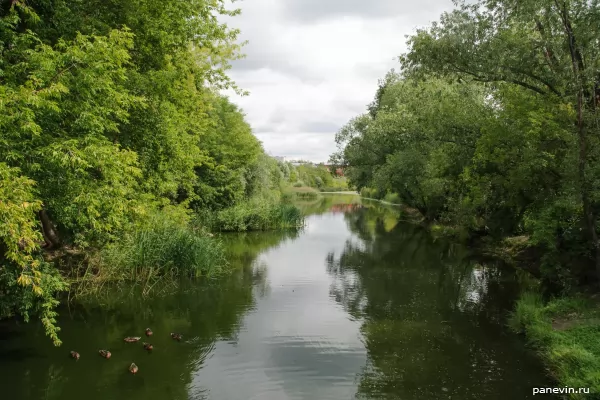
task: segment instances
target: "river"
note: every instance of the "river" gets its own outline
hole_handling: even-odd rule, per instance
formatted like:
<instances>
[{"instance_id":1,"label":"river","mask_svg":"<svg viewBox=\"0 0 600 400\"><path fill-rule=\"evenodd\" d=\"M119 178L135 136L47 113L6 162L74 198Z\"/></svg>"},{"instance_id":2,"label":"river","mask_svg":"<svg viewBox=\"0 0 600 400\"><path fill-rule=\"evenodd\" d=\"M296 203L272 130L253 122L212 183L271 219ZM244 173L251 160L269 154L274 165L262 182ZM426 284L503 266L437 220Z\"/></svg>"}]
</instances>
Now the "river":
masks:
<instances>
[{"instance_id":1,"label":"river","mask_svg":"<svg viewBox=\"0 0 600 400\"><path fill-rule=\"evenodd\" d=\"M465 247L432 238L423 228L403 221L401 210L351 196L327 195L320 199L300 204L308 215L306 228L299 232L231 234L223 236L237 272L210 282L190 283L144 299L133 291L110 294L94 301L62 307L60 314L62 348L53 347L38 323L18 324L6 320L0 326L0 386L3 399L118 400L208 399L212 400L389 399L530 399L533 387L552 386L541 365L521 339L505 327L507 314L520 290L515 271L490 261L482 263ZM153 329L151 354L143 351L141 343L124 343L125 336L142 336L146 327ZM98 349L109 349L113 356L108 361L97 354ZM139 366L139 374L132 375L126 370L133 361ZM82 357L78 362L67 357L70 350L77 350ZM180 332L184 339L179 342L170 339L170 332Z\"/></svg>"}]
</instances>

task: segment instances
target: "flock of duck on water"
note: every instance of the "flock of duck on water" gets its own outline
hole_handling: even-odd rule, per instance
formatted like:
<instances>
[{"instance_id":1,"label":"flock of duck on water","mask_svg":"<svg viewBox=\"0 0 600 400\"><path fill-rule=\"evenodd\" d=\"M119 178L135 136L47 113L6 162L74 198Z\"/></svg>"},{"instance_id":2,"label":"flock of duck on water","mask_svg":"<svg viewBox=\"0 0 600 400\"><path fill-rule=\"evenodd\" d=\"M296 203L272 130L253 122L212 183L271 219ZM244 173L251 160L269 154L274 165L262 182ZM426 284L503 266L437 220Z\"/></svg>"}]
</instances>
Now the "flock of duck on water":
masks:
<instances>
[{"instance_id":1,"label":"flock of duck on water","mask_svg":"<svg viewBox=\"0 0 600 400\"><path fill-rule=\"evenodd\" d=\"M111 358L111 353L110 351L102 349L98 351L99 355L107 359ZM127 337L123 340L129 343L138 342L142 337ZM135 363L132 363L129 367L129 371L133 374L137 373L139 369ZM143 342L143 348L147 351L153 351L153 345L149 343ZM171 333L170 335L172 339L179 341L182 339L182 335L177 333ZM70 351L70 355L74 360L79 360L80 356L78 352L74 351ZM152 329L148 328L145 331L145 335L149 337L153 335Z\"/></svg>"}]
</instances>

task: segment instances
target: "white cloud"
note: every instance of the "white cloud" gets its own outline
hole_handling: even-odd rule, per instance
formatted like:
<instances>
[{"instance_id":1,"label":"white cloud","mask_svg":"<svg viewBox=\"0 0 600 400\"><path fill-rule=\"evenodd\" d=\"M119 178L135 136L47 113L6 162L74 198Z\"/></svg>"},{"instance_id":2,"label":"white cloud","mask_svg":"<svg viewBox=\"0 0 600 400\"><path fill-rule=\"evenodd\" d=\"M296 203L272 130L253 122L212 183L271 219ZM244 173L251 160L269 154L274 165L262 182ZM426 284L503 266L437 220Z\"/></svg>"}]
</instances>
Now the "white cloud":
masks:
<instances>
[{"instance_id":1,"label":"white cloud","mask_svg":"<svg viewBox=\"0 0 600 400\"><path fill-rule=\"evenodd\" d=\"M371 101L377 87L377 82L391 67L398 67L394 58L406 50L405 35L413 32L416 27L437 19L443 10L451 8L451 0L423 0L419 2L402 2L395 0L375 1L371 7L369 2L330 0L309 1L291 0L246 0L236 4L242 8L242 15L228 20L229 25L241 29L241 40L249 40L249 45L245 47L246 59L234 63L231 75L241 88L249 91L251 95L241 98L228 92L233 101L242 107L257 136L263 141L265 149L273 155L308 159L314 161L326 161L335 148L334 133L353 117L363 112Z\"/></svg>"}]
</instances>

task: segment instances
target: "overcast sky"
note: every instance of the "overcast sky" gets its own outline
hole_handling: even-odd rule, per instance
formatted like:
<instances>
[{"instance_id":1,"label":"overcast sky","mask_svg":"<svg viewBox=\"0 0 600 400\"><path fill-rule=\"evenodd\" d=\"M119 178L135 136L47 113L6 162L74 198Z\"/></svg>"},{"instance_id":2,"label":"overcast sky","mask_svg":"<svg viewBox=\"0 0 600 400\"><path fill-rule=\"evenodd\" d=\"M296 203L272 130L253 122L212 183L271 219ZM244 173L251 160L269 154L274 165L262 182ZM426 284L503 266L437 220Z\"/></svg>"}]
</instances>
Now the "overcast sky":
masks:
<instances>
[{"instance_id":1,"label":"overcast sky","mask_svg":"<svg viewBox=\"0 0 600 400\"><path fill-rule=\"evenodd\" d=\"M413 33L415 29L437 19L442 12L452 8L451 0L243 0L233 3L243 10L241 15L227 20L230 26L241 29L241 41L250 41L244 48L245 59L234 62L230 75L240 87L250 92L250 96L240 97L228 92L232 100L242 108L255 134L263 143L267 153L292 159L304 159L317 162L326 161L335 149L334 134L351 118L364 112L368 103L372 101L379 80L390 69L398 66L395 58L406 50L405 35Z\"/></svg>"}]
</instances>

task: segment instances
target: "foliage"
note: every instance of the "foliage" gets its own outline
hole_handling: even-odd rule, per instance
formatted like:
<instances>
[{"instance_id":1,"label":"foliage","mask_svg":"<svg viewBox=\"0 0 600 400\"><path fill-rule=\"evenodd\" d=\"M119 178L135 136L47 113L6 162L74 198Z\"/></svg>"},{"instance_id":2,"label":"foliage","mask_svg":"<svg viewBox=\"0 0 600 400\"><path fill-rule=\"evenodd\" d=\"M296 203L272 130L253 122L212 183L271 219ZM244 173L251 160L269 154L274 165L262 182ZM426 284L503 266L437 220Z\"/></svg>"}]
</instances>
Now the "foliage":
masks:
<instances>
[{"instance_id":1,"label":"foliage","mask_svg":"<svg viewBox=\"0 0 600 400\"><path fill-rule=\"evenodd\" d=\"M378 190L376 189L366 187L362 187L360 191L360 196L364 198L379 199L380 197Z\"/></svg>"},{"instance_id":2,"label":"foliage","mask_svg":"<svg viewBox=\"0 0 600 400\"><path fill-rule=\"evenodd\" d=\"M303 186L299 187L295 186L288 189L283 193L296 199L300 198L301 199L315 199L320 197L320 192L314 188Z\"/></svg>"},{"instance_id":3,"label":"foliage","mask_svg":"<svg viewBox=\"0 0 600 400\"><path fill-rule=\"evenodd\" d=\"M246 203L242 203L215 213L206 212L200 216L200 223L205 226L214 231L221 231L225 232L232 231L240 232L245 231L260 231L278 229L297 228L304 225L304 217L298 208L292 204L282 203L275 203L260 199L254 199Z\"/></svg>"},{"instance_id":4,"label":"foliage","mask_svg":"<svg viewBox=\"0 0 600 400\"><path fill-rule=\"evenodd\" d=\"M56 313L54 309L58 303L55 294L66 289L66 284L52 265L44 261L40 254L39 242L42 238L36 223L37 211L41 210L41 202L37 200L33 181L21 175L17 168L10 168L4 162L0 165L0 316L21 315L27 322L31 314L38 314L48 335L57 346L61 343L57 333L61 330L56 326Z\"/></svg>"},{"instance_id":5,"label":"foliage","mask_svg":"<svg viewBox=\"0 0 600 400\"><path fill-rule=\"evenodd\" d=\"M337 134L336 138L341 150L335 157L347 166L346 174L351 184L362 190L365 186L376 191L363 192L370 197L382 198L389 192L397 194L402 202L418 209L427 217L433 219L441 217L448 207L445 199L458 193L460 188L459 181L462 171L473 155L482 120L489 114L484 105L484 91L474 85L450 85L440 80L431 80L423 84L397 79L392 86L386 88L379 101L379 109L374 118L368 113L353 120Z\"/></svg>"},{"instance_id":6,"label":"foliage","mask_svg":"<svg viewBox=\"0 0 600 400\"><path fill-rule=\"evenodd\" d=\"M304 163L306 164L301 164L295 167L297 174L298 178L304 185L318 189L326 187L330 187L334 186L334 179L331 173L327 169L324 165L314 165L310 163Z\"/></svg>"},{"instance_id":7,"label":"foliage","mask_svg":"<svg viewBox=\"0 0 600 400\"><path fill-rule=\"evenodd\" d=\"M225 0L149 0L115 1L18 0L0 2L0 214L0 254L2 261L0 291L3 295L0 317L39 311L48 332L58 344L52 312L57 292L65 288L55 266L41 262L49 253L62 247L84 249L94 255L97 249L106 248L101 257L112 265L101 264L96 274L126 277L147 274L148 267L172 274L171 267L190 268L185 274L207 273L222 264L218 244L190 230L185 222L167 226L157 214L175 208L189 215L189 210L224 210L246 202L249 198L262 197L275 204L283 183L293 177L290 168L265 155L262 147L245 121L243 112L218 92L228 87L244 94L227 75L230 61L241 57L238 31L221 22L219 16L236 16L240 10L230 8ZM68 268L63 273L74 275Z\"/></svg>"},{"instance_id":8,"label":"foliage","mask_svg":"<svg viewBox=\"0 0 600 400\"><path fill-rule=\"evenodd\" d=\"M600 378L597 373L600 369L600 346L596 338L600 332L600 314L597 307L585 299L576 297L568 298L554 299L544 304L541 296L534 292L526 292L519 300L510 320L510 325L516 332L524 332L529 340L538 350L540 354L550 367L552 373L558 382L559 386L590 388L590 393L600 393ZM573 398L584 398L584 396L573 395Z\"/></svg>"},{"instance_id":9,"label":"foliage","mask_svg":"<svg viewBox=\"0 0 600 400\"><path fill-rule=\"evenodd\" d=\"M128 279L137 280L157 275L171 274L194 277L218 274L226 264L224 253L221 243L216 239L201 234L193 230L182 221L170 218L168 214L162 213L150 217L144 224L125 236L122 240L105 248L101 254L101 264L111 268L107 271L103 271L109 275L125 275Z\"/></svg>"},{"instance_id":10,"label":"foliage","mask_svg":"<svg viewBox=\"0 0 600 400\"><path fill-rule=\"evenodd\" d=\"M356 186L363 196L381 199L389 193L397 195L401 203L419 210L427 220L466 228L471 236L488 235L496 239L512 236L526 236L543 255L539 271L546 284L556 290L567 291L577 285L600 282L600 243L596 226L600 207L600 141L600 63L596 22L600 17L600 3L579 1L559 2L482 0L468 3L458 0L456 9L441 16L440 20L408 37L409 51L400 57L400 72L391 71L381 80L374 99L366 113L352 120L335 135L339 148L330 161L345 168L350 185Z\"/></svg>"},{"instance_id":11,"label":"foliage","mask_svg":"<svg viewBox=\"0 0 600 400\"><path fill-rule=\"evenodd\" d=\"M400 198L397 194L393 193L387 193L382 200L388 203L396 204L400 204Z\"/></svg>"}]
</instances>

